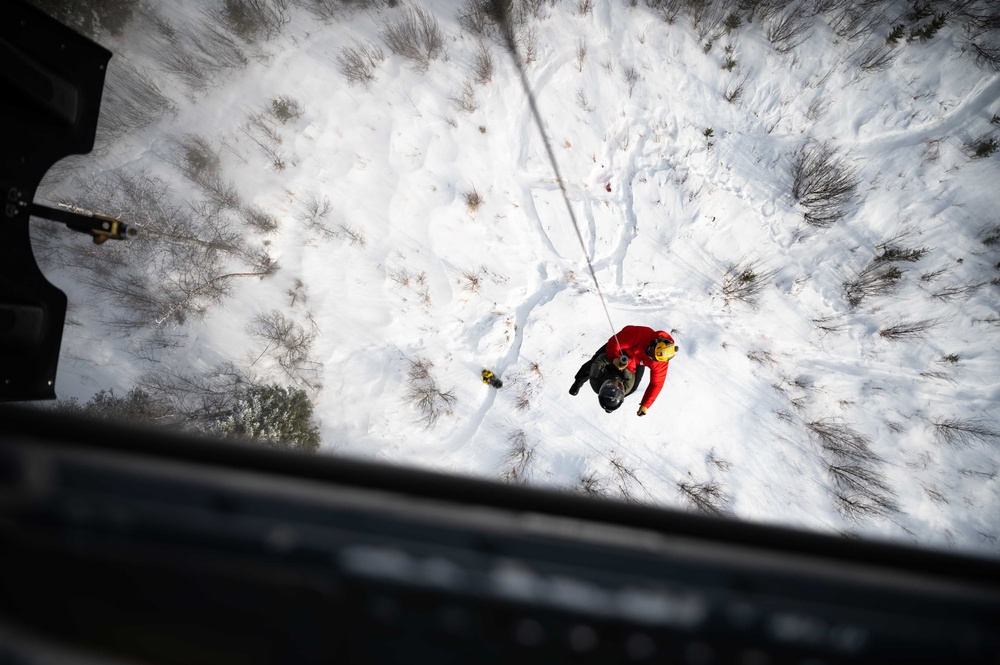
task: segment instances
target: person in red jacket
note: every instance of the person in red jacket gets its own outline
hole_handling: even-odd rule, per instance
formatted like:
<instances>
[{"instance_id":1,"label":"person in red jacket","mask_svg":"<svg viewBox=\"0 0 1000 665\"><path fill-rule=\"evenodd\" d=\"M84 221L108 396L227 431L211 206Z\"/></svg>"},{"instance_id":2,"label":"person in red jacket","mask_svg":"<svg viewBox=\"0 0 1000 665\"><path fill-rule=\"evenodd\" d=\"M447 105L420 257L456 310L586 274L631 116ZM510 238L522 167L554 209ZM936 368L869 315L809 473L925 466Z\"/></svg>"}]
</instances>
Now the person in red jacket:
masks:
<instances>
[{"instance_id":1,"label":"person in red jacket","mask_svg":"<svg viewBox=\"0 0 1000 665\"><path fill-rule=\"evenodd\" d=\"M642 398L637 416L644 416L655 401L665 381L670 359L674 357L678 349L673 338L669 333L642 326L627 326L607 341L606 350L607 356L618 369L634 372L640 364L650 368L650 382Z\"/></svg>"}]
</instances>

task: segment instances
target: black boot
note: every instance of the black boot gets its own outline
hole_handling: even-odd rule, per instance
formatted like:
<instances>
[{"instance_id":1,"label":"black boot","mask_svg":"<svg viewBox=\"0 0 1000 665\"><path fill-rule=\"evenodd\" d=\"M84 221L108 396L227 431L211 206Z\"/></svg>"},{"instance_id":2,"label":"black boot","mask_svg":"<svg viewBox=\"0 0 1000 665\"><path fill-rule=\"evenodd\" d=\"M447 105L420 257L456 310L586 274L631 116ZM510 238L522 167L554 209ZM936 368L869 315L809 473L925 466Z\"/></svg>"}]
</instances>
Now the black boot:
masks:
<instances>
[{"instance_id":1,"label":"black boot","mask_svg":"<svg viewBox=\"0 0 1000 665\"><path fill-rule=\"evenodd\" d=\"M583 382L574 382L569 391L570 396L576 396L583 384Z\"/></svg>"}]
</instances>

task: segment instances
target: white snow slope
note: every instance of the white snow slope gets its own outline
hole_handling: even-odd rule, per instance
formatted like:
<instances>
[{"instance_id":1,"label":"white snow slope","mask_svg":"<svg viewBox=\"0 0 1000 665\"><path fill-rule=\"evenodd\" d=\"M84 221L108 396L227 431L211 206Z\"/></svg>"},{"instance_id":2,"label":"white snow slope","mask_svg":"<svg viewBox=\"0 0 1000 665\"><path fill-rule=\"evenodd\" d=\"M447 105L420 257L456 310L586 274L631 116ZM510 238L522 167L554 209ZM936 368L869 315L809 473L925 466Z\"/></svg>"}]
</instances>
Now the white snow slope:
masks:
<instances>
[{"instance_id":1,"label":"white snow slope","mask_svg":"<svg viewBox=\"0 0 1000 665\"><path fill-rule=\"evenodd\" d=\"M1000 78L964 54L962 28L948 24L930 40L897 43L886 69L864 71L858 58L885 41L885 30L854 39L838 36L824 17L816 17L799 45L782 54L766 37L780 16L746 22L729 34L680 16L670 24L644 5L615 1L541 3L530 23L535 56L525 69L582 235L582 248L511 58L496 40L484 40L495 67L488 83L474 81L479 40L460 27L458 2L427 1L444 37L444 51L422 72L384 46L378 27L403 15L405 5L341 13L328 21L293 6L280 33L251 47L248 65L221 73L199 92L163 70L154 56L165 40L143 16L122 37L104 39L119 65L126 60L153 77L174 106L172 114L52 170L38 199L71 202L85 184L114 169L166 178L179 201L200 195L169 158L171 140L198 133L213 146L243 200L274 214L281 228L258 241L280 266L271 278L235 280L232 296L202 316L118 335L103 321L117 303L81 285L77 268L48 269L72 303L57 385L60 396L85 399L102 388L122 393L157 371L206 371L228 359L272 381L309 388L323 439L322 452L609 496L669 507L696 508L691 492L735 518L996 555L1000 550L1000 385L998 156L971 157L969 143L998 129ZM672 331L680 347L663 390L646 417L637 418L638 394L608 415L587 386L574 398L566 393L578 368L613 333L585 261L591 259L615 329L631 324ZM809 139L827 143L860 182L843 218L823 229L809 224L792 194L793 153ZM247 330L255 315L276 309L315 335L307 364L282 372L267 344ZM303 114L273 127L286 165L279 170L240 126L280 95L297 101ZM898 261L895 289L850 305L844 288L888 248L910 251L914 261ZM369 85L349 85L336 60L353 39L380 44L384 54ZM863 501L854 485L835 476L837 462L866 468L884 507L852 516L843 501ZM195 30L204 19L197 2L154 2L176 29ZM430 425L412 393L423 385L451 395ZM824 447L822 431L840 433L867 454L839 458ZM726 271L739 264L734 286L759 284L756 304L724 294ZM923 328L897 340L879 333L901 322ZM153 357L138 350L156 334L171 339ZM499 392L480 382L483 367L504 379ZM941 423L972 425L975 431L956 440ZM886 26L909 5L887 2ZM723 96L742 80L746 87L733 103ZM423 383L414 379L414 362L429 370ZM465 195L474 190L483 201L472 210Z\"/></svg>"}]
</instances>

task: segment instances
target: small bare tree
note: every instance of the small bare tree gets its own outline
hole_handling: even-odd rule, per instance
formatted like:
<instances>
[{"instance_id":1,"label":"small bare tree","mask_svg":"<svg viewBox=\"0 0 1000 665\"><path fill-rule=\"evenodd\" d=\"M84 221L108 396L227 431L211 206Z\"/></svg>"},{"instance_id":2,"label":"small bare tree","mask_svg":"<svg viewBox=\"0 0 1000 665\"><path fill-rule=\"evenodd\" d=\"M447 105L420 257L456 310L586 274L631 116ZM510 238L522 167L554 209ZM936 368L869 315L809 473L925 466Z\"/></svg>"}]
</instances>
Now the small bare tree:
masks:
<instances>
[{"instance_id":1,"label":"small bare tree","mask_svg":"<svg viewBox=\"0 0 1000 665\"><path fill-rule=\"evenodd\" d=\"M442 416L452 415L452 407L456 399L453 392L441 388L430 372L434 365L428 360L419 358L414 360L407 359L409 366L406 379L407 387L405 397L406 401L416 408L419 414L419 420L428 429L434 426Z\"/></svg>"},{"instance_id":2,"label":"small bare tree","mask_svg":"<svg viewBox=\"0 0 1000 665\"><path fill-rule=\"evenodd\" d=\"M680 481L677 486L683 497L696 511L711 515L721 517L729 513L727 505L731 499L716 482L697 482Z\"/></svg>"},{"instance_id":3,"label":"small bare tree","mask_svg":"<svg viewBox=\"0 0 1000 665\"><path fill-rule=\"evenodd\" d=\"M515 484L526 484L530 478L530 466L533 459L534 447L528 444L526 433L522 430L517 430L512 435L510 441L510 448L504 459L504 470L501 475L501 479L505 482Z\"/></svg>"}]
</instances>

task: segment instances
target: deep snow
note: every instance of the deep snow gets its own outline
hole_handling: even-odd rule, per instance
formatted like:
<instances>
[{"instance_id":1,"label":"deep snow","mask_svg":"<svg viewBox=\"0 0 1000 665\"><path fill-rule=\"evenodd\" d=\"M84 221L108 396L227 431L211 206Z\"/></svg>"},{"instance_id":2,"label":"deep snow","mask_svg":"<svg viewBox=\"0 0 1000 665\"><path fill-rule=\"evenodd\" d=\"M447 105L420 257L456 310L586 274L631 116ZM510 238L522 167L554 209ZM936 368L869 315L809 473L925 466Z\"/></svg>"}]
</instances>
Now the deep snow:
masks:
<instances>
[{"instance_id":1,"label":"deep snow","mask_svg":"<svg viewBox=\"0 0 1000 665\"><path fill-rule=\"evenodd\" d=\"M543 8L536 22L538 57L526 70L615 327L633 324L672 330L681 348L662 392L646 417L636 418L637 396L609 416L586 386L575 399L566 393L577 369L612 334L511 59L496 42L486 42L496 65L491 83L474 86L477 109L467 114L455 102L473 70L477 41L457 25L457 3L427 1L445 34L445 54L420 73L388 50L369 87L348 85L335 60L352 36L378 41L378 25L402 9L346 13L329 24L293 8L290 23L246 65L199 93L157 70L148 25L141 19L124 38L104 40L119 58L149 69L177 111L52 173L39 199L70 202L84 179L114 168L151 170L170 180L179 196L197 195L167 158L169 138L197 132L212 141L242 196L280 218L281 228L267 247L281 267L270 279L241 281L232 297L201 320L167 324L182 343L151 363L133 354L147 334L110 335L99 312L114 304L81 287L72 269L49 273L73 303L59 367L58 393L84 399L104 387L123 392L160 366L203 371L229 358L287 383L245 328L255 313L276 308L318 333L311 358L321 365L312 391L325 452L499 479L530 455L517 481L573 490L586 478L610 495L671 507L690 507L678 483L716 483L721 508L736 518L997 554L1000 531L1000 439L987 437L960 448L943 442L933 423L969 418L1000 430L1000 336L996 322L1000 288L994 283L946 299L944 289L995 280L1000 252L982 234L997 225L998 158L972 159L964 148L1000 113L1000 79L960 52L961 31L949 24L931 41L898 44L891 67L864 73L852 57L863 41L841 39L818 19L803 44L786 54L776 52L756 22L716 39L708 51L687 18L668 24L642 5L596 0L588 14L569 1ZM843 424L868 439L900 510L853 521L838 511L825 451L807 423ZM860 190L846 217L827 229L810 227L792 196L791 154L808 138L830 142L859 174ZM849 306L843 288L894 238L900 246L929 250L917 262L897 264L903 272L897 292ZM280 94L296 99L304 114L278 127L288 166L279 172L237 126ZM408 360L428 359L436 385L455 396L451 411L426 429L408 395ZM725 300L720 289L727 267L744 259L759 261L767 283L757 304ZM921 337L891 341L877 334L887 325L928 320L934 325ZM308 198L330 202L325 235L303 223ZM197 3L155 3L178 25L198 23ZM746 76L745 92L735 104L722 99L726 88ZM500 392L479 381L484 367L503 378ZM471 211L462 196L474 188L484 201ZM631 66L640 76L630 95L625 70ZM738 66L723 70L727 45Z\"/></svg>"}]
</instances>

